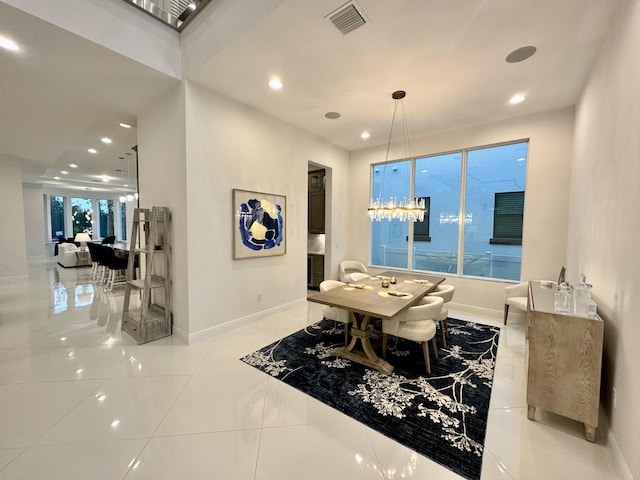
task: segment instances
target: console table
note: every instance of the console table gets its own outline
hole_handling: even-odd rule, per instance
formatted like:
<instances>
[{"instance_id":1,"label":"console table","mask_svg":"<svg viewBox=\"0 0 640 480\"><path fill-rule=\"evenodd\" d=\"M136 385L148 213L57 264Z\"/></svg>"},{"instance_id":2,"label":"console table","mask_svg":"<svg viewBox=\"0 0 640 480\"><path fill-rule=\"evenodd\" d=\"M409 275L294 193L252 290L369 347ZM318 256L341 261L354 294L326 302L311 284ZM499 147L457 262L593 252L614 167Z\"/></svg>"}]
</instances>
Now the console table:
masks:
<instances>
[{"instance_id":1,"label":"console table","mask_svg":"<svg viewBox=\"0 0 640 480\"><path fill-rule=\"evenodd\" d=\"M584 423L584 434L587 441L594 442L598 421L604 326L603 320L598 316L590 317L554 312L555 283L549 282L531 281L529 285L528 320L528 378L527 389L528 419L534 420L537 407Z\"/></svg>"},{"instance_id":2,"label":"console table","mask_svg":"<svg viewBox=\"0 0 640 480\"><path fill-rule=\"evenodd\" d=\"M77 250L76 253L77 262L77 266L90 266L92 262L91 263L91 259L90 254L88 250Z\"/></svg>"}]
</instances>

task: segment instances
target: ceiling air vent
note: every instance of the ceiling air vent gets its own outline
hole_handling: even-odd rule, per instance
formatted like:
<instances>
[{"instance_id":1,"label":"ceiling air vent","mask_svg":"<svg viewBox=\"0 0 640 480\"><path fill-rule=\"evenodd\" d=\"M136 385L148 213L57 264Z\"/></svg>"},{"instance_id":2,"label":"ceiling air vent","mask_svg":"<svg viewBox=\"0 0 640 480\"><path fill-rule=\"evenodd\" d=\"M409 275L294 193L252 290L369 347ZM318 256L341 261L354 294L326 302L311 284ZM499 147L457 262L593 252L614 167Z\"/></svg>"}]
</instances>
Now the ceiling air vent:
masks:
<instances>
[{"instance_id":1,"label":"ceiling air vent","mask_svg":"<svg viewBox=\"0 0 640 480\"><path fill-rule=\"evenodd\" d=\"M367 20L361 9L354 1L347 3L328 15L326 16L336 28L344 35L365 24Z\"/></svg>"}]
</instances>

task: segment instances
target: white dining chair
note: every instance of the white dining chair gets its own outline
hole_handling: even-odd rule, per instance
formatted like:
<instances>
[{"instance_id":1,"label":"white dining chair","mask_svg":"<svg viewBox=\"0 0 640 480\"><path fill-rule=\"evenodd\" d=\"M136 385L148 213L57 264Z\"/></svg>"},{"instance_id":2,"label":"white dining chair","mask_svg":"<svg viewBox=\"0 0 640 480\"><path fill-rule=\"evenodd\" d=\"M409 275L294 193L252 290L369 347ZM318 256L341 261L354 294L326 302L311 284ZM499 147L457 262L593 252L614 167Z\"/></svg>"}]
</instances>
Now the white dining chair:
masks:
<instances>
[{"instance_id":1,"label":"white dining chair","mask_svg":"<svg viewBox=\"0 0 640 480\"><path fill-rule=\"evenodd\" d=\"M349 326L352 320L350 313L346 310L340 308L329 306L325 306L323 309L323 318L344 324L345 341L345 345L347 345L349 341ZM337 288L344 287L346 284L340 281L334 280L325 280L319 284L320 292L325 292Z\"/></svg>"},{"instance_id":2,"label":"white dining chair","mask_svg":"<svg viewBox=\"0 0 640 480\"><path fill-rule=\"evenodd\" d=\"M369 276L367 267L362 263L358 261L354 260L345 260L340 263L339 267L340 275L340 281L346 283L355 282L365 277L365 276Z\"/></svg>"},{"instance_id":3,"label":"white dining chair","mask_svg":"<svg viewBox=\"0 0 640 480\"><path fill-rule=\"evenodd\" d=\"M528 282L523 282L518 284L505 287L504 292L504 323L506 326L510 305L520 310L527 311L528 301Z\"/></svg>"},{"instance_id":4,"label":"white dining chair","mask_svg":"<svg viewBox=\"0 0 640 480\"><path fill-rule=\"evenodd\" d=\"M439 284L435 289L428 293L428 296L435 296L443 299L443 304L441 310L434 320L439 322L439 324L441 331L441 335L443 346L447 346L446 340L448 325L447 326L448 311L447 304L452 301L455 291L455 286L447 284Z\"/></svg>"},{"instance_id":5,"label":"white dining chair","mask_svg":"<svg viewBox=\"0 0 640 480\"><path fill-rule=\"evenodd\" d=\"M439 297L427 295L421 299L417 305L410 307L392 319L382 321L383 337L382 351L385 359L388 339L388 335L392 335L397 337L415 341L421 344L427 373L431 373L428 342L431 340L434 347L434 354L437 359L437 349L435 343L436 326L433 319L440 313L443 303L443 299Z\"/></svg>"}]
</instances>

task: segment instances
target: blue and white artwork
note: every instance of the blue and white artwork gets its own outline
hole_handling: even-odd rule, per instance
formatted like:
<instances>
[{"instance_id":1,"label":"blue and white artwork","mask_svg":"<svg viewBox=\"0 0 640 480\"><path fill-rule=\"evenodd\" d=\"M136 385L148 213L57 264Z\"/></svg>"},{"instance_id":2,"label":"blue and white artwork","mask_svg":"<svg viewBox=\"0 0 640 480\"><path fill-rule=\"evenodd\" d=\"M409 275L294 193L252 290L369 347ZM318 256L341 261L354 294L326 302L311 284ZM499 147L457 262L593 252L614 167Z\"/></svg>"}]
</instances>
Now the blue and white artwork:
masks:
<instances>
[{"instance_id":1,"label":"blue and white artwork","mask_svg":"<svg viewBox=\"0 0 640 480\"><path fill-rule=\"evenodd\" d=\"M286 197L282 196L234 189L235 232L234 259L247 258L259 256L281 255L285 253L285 217Z\"/></svg>"}]
</instances>

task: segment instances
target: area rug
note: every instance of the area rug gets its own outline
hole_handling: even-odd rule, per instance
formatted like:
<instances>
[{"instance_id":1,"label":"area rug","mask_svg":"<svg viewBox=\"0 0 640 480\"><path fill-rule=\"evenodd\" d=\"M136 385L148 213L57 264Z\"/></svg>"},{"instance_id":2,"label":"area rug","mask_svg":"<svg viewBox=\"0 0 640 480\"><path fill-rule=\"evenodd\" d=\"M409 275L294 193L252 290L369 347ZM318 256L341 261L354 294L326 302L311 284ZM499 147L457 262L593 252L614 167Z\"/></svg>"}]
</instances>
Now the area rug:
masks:
<instances>
[{"instance_id":1,"label":"area rug","mask_svg":"<svg viewBox=\"0 0 640 480\"><path fill-rule=\"evenodd\" d=\"M396 368L390 376L347 360L332 355L333 349L344 344L343 324L323 320L241 358L241 360L332 407L388 437L470 480L480 479L486 427L500 328L448 318L447 346L443 347L439 341L439 358L434 358L431 344L431 374L426 374L421 346L414 342L403 340L390 340L386 359Z\"/></svg>"}]
</instances>

